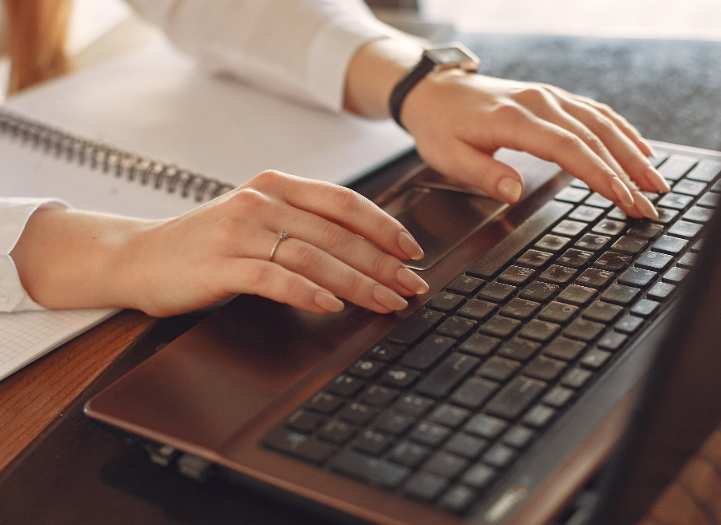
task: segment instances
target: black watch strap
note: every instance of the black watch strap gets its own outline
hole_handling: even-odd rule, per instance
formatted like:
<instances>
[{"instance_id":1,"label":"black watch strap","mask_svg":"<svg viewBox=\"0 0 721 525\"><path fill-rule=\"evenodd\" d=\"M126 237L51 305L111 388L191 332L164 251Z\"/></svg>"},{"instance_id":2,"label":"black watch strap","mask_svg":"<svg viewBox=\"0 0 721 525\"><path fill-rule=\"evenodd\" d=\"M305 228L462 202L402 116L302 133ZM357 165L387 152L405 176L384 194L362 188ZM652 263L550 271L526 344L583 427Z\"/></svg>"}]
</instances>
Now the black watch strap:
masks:
<instances>
[{"instance_id":1,"label":"black watch strap","mask_svg":"<svg viewBox=\"0 0 721 525\"><path fill-rule=\"evenodd\" d=\"M477 71L478 59L472 52L460 44L446 44L445 46L429 48L423 54L418 64L410 70L396 85L390 97L390 112L394 120L402 127L400 120L400 114L402 103L411 89L431 71L454 68L459 68L471 72Z\"/></svg>"}]
</instances>

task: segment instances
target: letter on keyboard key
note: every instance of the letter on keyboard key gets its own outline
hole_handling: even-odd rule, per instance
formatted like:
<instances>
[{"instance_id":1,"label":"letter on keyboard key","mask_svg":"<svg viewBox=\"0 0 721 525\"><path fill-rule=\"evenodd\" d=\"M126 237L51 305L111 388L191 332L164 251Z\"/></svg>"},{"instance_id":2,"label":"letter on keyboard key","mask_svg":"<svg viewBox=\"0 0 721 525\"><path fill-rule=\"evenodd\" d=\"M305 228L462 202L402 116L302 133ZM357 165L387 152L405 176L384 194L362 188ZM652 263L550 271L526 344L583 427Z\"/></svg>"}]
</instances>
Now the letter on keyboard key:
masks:
<instances>
[{"instance_id":1,"label":"letter on keyboard key","mask_svg":"<svg viewBox=\"0 0 721 525\"><path fill-rule=\"evenodd\" d=\"M532 403L533 403L546 387L546 383L521 376L517 376L507 385L493 398L489 402L486 407L486 411L490 414L509 420L517 417Z\"/></svg>"},{"instance_id":2,"label":"letter on keyboard key","mask_svg":"<svg viewBox=\"0 0 721 525\"><path fill-rule=\"evenodd\" d=\"M469 373L475 368L480 361L478 358L458 353L452 353L426 376L416 387L416 391L420 394L435 398L439 398L444 396Z\"/></svg>"},{"instance_id":3,"label":"letter on keyboard key","mask_svg":"<svg viewBox=\"0 0 721 525\"><path fill-rule=\"evenodd\" d=\"M444 318L444 313L421 308L412 314L389 333L387 338L391 341L401 344L411 344L417 340L431 329Z\"/></svg>"},{"instance_id":4,"label":"letter on keyboard key","mask_svg":"<svg viewBox=\"0 0 721 525\"><path fill-rule=\"evenodd\" d=\"M400 362L401 365L419 370L425 370L435 363L439 359L454 345L456 341L450 338L436 335L431 335L424 340L415 348L406 354Z\"/></svg>"}]
</instances>

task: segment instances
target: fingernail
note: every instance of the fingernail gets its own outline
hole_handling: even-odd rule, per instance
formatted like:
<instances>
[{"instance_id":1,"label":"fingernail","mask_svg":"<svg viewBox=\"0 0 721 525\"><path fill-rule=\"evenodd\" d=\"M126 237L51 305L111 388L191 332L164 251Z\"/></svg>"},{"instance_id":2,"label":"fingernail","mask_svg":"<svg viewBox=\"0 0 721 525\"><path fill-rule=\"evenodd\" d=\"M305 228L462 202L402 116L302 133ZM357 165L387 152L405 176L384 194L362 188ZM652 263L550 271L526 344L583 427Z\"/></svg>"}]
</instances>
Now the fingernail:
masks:
<instances>
[{"instance_id":1,"label":"fingernail","mask_svg":"<svg viewBox=\"0 0 721 525\"><path fill-rule=\"evenodd\" d=\"M505 177L498 183L497 190L503 201L512 204L517 202L521 197L523 189L522 185L516 179L509 177Z\"/></svg>"},{"instance_id":2,"label":"fingernail","mask_svg":"<svg viewBox=\"0 0 721 525\"><path fill-rule=\"evenodd\" d=\"M429 290L428 284L419 276L414 272L408 268L402 267L397 272L397 282L409 291L415 294L423 294Z\"/></svg>"},{"instance_id":3,"label":"fingernail","mask_svg":"<svg viewBox=\"0 0 721 525\"><path fill-rule=\"evenodd\" d=\"M650 182L657 188L657 191L664 192L666 193L671 191L671 188L666 180L656 169L649 165L645 173Z\"/></svg>"},{"instance_id":4,"label":"fingernail","mask_svg":"<svg viewBox=\"0 0 721 525\"><path fill-rule=\"evenodd\" d=\"M373 287L372 295L375 300L382 305L392 310L401 310L407 307L408 305L407 301L391 290L381 285L377 284Z\"/></svg>"},{"instance_id":5,"label":"fingernail","mask_svg":"<svg viewBox=\"0 0 721 525\"><path fill-rule=\"evenodd\" d=\"M611 181L611 188L614 192L618 198L620 202L626 206L631 207L634 205L634 199L630 191L626 185L618 178L614 177Z\"/></svg>"},{"instance_id":6,"label":"fingernail","mask_svg":"<svg viewBox=\"0 0 721 525\"><path fill-rule=\"evenodd\" d=\"M341 312L344 308L344 303L327 290L317 290L314 295L314 301L317 306L329 312Z\"/></svg>"},{"instance_id":7,"label":"fingernail","mask_svg":"<svg viewBox=\"0 0 721 525\"><path fill-rule=\"evenodd\" d=\"M646 141L642 139L641 141L646 147L651 154L651 156L655 158L659 156L658 155L655 149Z\"/></svg>"},{"instance_id":8,"label":"fingernail","mask_svg":"<svg viewBox=\"0 0 721 525\"><path fill-rule=\"evenodd\" d=\"M418 244L409 234L405 232L401 232L398 243L400 248L406 255L406 259L419 260L424 257L424 253L422 249Z\"/></svg>"},{"instance_id":9,"label":"fingernail","mask_svg":"<svg viewBox=\"0 0 721 525\"><path fill-rule=\"evenodd\" d=\"M650 201L642 194L638 192L634 194L636 206L641 213L646 217L656 220L659 218L658 212Z\"/></svg>"}]
</instances>

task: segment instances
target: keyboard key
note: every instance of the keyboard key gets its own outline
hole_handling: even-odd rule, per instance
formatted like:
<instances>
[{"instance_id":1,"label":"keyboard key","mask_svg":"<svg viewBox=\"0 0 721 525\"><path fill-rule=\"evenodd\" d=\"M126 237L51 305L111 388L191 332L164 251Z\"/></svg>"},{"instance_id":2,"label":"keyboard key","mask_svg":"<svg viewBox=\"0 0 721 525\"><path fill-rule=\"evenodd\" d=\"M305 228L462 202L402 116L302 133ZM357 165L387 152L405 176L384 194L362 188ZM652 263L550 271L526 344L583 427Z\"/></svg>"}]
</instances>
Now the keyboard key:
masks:
<instances>
[{"instance_id":1,"label":"keyboard key","mask_svg":"<svg viewBox=\"0 0 721 525\"><path fill-rule=\"evenodd\" d=\"M670 297L674 291L676 287L672 284L663 282L657 282L648 292L648 298L658 301L663 301Z\"/></svg>"},{"instance_id":2,"label":"keyboard key","mask_svg":"<svg viewBox=\"0 0 721 525\"><path fill-rule=\"evenodd\" d=\"M635 304L631 310L631 312L635 315L647 318L651 316L656 312L660 305L659 302L647 299L642 299Z\"/></svg>"},{"instance_id":3,"label":"keyboard key","mask_svg":"<svg viewBox=\"0 0 721 525\"><path fill-rule=\"evenodd\" d=\"M418 424L410 433L408 437L413 440L433 447L437 447L449 437L451 432L449 428L431 422L425 421Z\"/></svg>"},{"instance_id":4,"label":"keyboard key","mask_svg":"<svg viewBox=\"0 0 721 525\"><path fill-rule=\"evenodd\" d=\"M478 457L483 450L487 447L489 443L487 439L471 435L465 432L461 432L454 435L443 445L443 449L469 459L474 459Z\"/></svg>"},{"instance_id":5,"label":"keyboard key","mask_svg":"<svg viewBox=\"0 0 721 525\"><path fill-rule=\"evenodd\" d=\"M396 445L389 453L388 458L394 462L411 468L417 467L419 465L429 456L432 450L430 447L413 442L408 440L404 440Z\"/></svg>"},{"instance_id":6,"label":"keyboard key","mask_svg":"<svg viewBox=\"0 0 721 525\"><path fill-rule=\"evenodd\" d=\"M409 393L397 399L393 405L392 404L393 409L397 410L415 417L420 416L426 413L435 405L435 401L423 396Z\"/></svg>"},{"instance_id":7,"label":"keyboard key","mask_svg":"<svg viewBox=\"0 0 721 525\"><path fill-rule=\"evenodd\" d=\"M386 451L393 441L393 438L383 433L372 430L366 430L357 436L353 442L352 447L362 452L373 455L379 455Z\"/></svg>"},{"instance_id":8,"label":"keyboard key","mask_svg":"<svg viewBox=\"0 0 721 525\"><path fill-rule=\"evenodd\" d=\"M542 281L534 281L524 288L519 294L522 298L540 302L544 302L549 299L559 290L559 286L554 284L541 282Z\"/></svg>"},{"instance_id":9,"label":"keyboard key","mask_svg":"<svg viewBox=\"0 0 721 525\"><path fill-rule=\"evenodd\" d=\"M552 253L546 252L530 249L525 252L522 256L517 259L517 263L527 267L538 268L542 267L550 260L553 255Z\"/></svg>"},{"instance_id":10,"label":"keyboard key","mask_svg":"<svg viewBox=\"0 0 721 525\"><path fill-rule=\"evenodd\" d=\"M672 155L660 166L659 171L662 176L671 181L679 180L681 178L695 166L696 162L696 158L680 155Z\"/></svg>"},{"instance_id":11,"label":"keyboard key","mask_svg":"<svg viewBox=\"0 0 721 525\"><path fill-rule=\"evenodd\" d=\"M597 193L595 193L585 200L584 204L591 206L600 208L607 209L613 206L613 202L609 200Z\"/></svg>"},{"instance_id":12,"label":"keyboard key","mask_svg":"<svg viewBox=\"0 0 721 525\"><path fill-rule=\"evenodd\" d=\"M526 447L537 434L535 431L521 425L516 425L507 431L503 436L501 440L503 443L512 447L519 449Z\"/></svg>"},{"instance_id":13,"label":"keyboard key","mask_svg":"<svg viewBox=\"0 0 721 525\"><path fill-rule=\"evenodd\" d=\"M540 276L540 278L546 281L557 284L565 284L573 278L577 272L577 270L554 264L546 269Z\"/></svg>"},{"instance_id":14,"label":"keyboard key","mask_svg":"<svg viewBox=\"0 0 721 525\"><path fill-rule=\"evenodd\" d=\"M338 446L331 443L323 442L312 436L308 436L286 428L281 426L277 426L263 436L262 441L263 444L276 450L290 454L315 463L322 463L326 461L338 450Z\"/></svg>"},{"instance_id":15,"label":"keyboard key","mask_svg":"<svg viewBox=\"0 0 721 525\"><path fill-rule=\"evenodd\" d=\"M348 403L338 414L339 418L358 425L363 425L371 421L378 413L378 409L361 403Z\"/></svg>"},{"instance_id":16,"label":"keyboard key","mask_svg":"<svg viewBox=\"0 0 721 525\"><path fill-rule=\"evenodd\" d=\"M310 433L322 424L327 419L321 414L301 409L298 409L285 420L285 425L289 428L306 433Z\"/></svg>"},{"instance_id":17,"label":"keyboard key","mask_svg":"<svg viewBox=\"0 0 721 525\"><path fill-rule=\"evenodd\" d=\"M697 205L702 207L707 208L715 209L718 205L720 195L717 193L713 193L709 192L704 195L697 201Z\"/></svg>"},{"instance_id":18,"label":"keyboard key","mask_svg":"<svg viewBox=\"0 0 721 525\"><path fill-rule=\"evenodd\" d=\"M547 425L556 413L556 410L550 407L542 405L536 405L524 415L522 420L523 424L539 429Z\"/></svg>"},{"instance_id":19,"label":"keyboard key","mask_svg":"<svg viewBox=\"0 0 721 525\"><path fill-rule=\"evenodd\" d=\"M460 339L464 337L477 326L477 321L454 316L447 319L437 328L437 332L442 335L445 335L456 339Z\"/></svg>"},{"instance_id":20,"label":"keyboard key","mask_svg":"<svg viewBox=\"0 0 721 525\"><path fill-rule=\"evenodd\" d=\"M628 235L650 240L655 238L663 232L663 227L659 224L647 221L641 221L630 227L627 232Z\"/></svg>"},{"instance_id":21,"label":"keyboard key","mask_svg":"<svg viewBox=\"0 0 721 525\"><path fill-rule=\"evenodd\" d=\"M593 371L585 369L578 367L572 369L567 373L564 376L561 381L562 384L569 387L577 389L583 387L593 375Z\"/></svg>"},{"instance_id":22,"label":"keyboard key","mask_svg":"<svg viewBox=\"0 0 721 525\"><path fill-rule=\"evenodd\" d=\"M614 272L625 268L631 260L630 256L607 251L603 254L595 261L594 266L595 267Z\"/></svg>"},{"instance_id":23,"label":"keyboard key","mask_svg":"<svg viewBox=\"0 0 721 525\"><path fill-rule=\"evenodd\" d=\"M651 270L663 270L673 263L673 256L650 250L641 255L641 257L636 261L635 265L641 268L645 268Z\"/></svg>"},{"instance_id":24,"label":"keyboard key","mask_svg":"<svg viewBox=\"0 0 721 525\"><path fill-rule=\"evenodd\" d=\"M516 377L498 392L486 405L485 410L488 414L508 420L512 420L516 418L528 408L541 394L547 386L544 382L522 376Z\"/></svg>"},{"instance_id":25,"label":"keyboard key","mask_svg":"<svg viewBox=\"0 0 721 525\"><path fill-rule=\"evenodd\" d=\"M583 222L576 221L570 220L564 220L559 223L553 228L552 233L563 236L574 237L580 234L588 226Z\"/></svg>"},{"instance_id":26,"label":"keyboard key","mask_svg":"<svg viewBox=\"0 0 721 525\"><path fill-rule=\"evenodd\" d=\"M468 462L465 458L447 451L448 450L440 450L432 455L423 466L424 470L446 478L455 478L468 467Z\"/></svg>"},{"instance_id":27,"label":"keyboard key","mask_svg":"<svg viewBox=\"0 0 721 525\"><path fill-rule=\"evenodd\" d=\"M573 317L575 316L579 309L577 306L570 305L555 301L554 300L542 309L538 316L539 319L561 324L565 323Z\"/></svg>"},{"instance_id":28,"label":"keyboard key","mask_svg":"<svg viewBox=\"0 0 721 525\"><path fill-rule=\"evenodd\" d=\"M420 500L424 502L429 502L433 501L439 497L441 493L445 491L449 484L448 480L442 477L426 472L421 471L414 474L405 485L403 490L405 494L412 498Z\"/></svg>"},{"instance_id":29,"label":"keyboard key","mask_svg":"<svg viewBox=\"0 0 721 525\"><path fill-rule=\"evenodd\" d=\"M326 390L332 394L336 394L340 396L350 397L354 395L366 385L365 381L346 375L340 375L326 386Z\"/></svg>"},{"instance_id":30,"label":"keyboard key","mask_svg":"<svg viewBox=\"0 0 721 525\"><path fill-rule=\"evenodd\" d=\"M475 377L467 379L450 397L451 402L466 408L474 409L480 408L485 402L499 387L499 383L486 379Z\"/></svg>"},{"instance_id":31,"label":"keyboard key","mask_svg":"<svg viewBox=\"0 0 721 525\"><path fill-rule=\"evenodd\" d=\"M540 307L540 303L520 298L514 298L503 307L501 309L500 313L507 316L522 320L531 317L536 311Z\"/></svg>"},{"instance_id":32,"label":"keyboard key","mask_svg":"<svg viewBox=\"0 0 721 525\"><path fill-rule=\"evenodd\" d=\"M400 364L404 366L418 370L425 370L435 363L455 344L455 340L444 336L430 335L401 359Z\"/></svg>"},{"instance_id":33,"label":"keyboard key","mask_svg":"<svg viewBox=\"0 0 721 525\"><path fill-rule=\"evenodd\" d=\"M392 388L407 388L416 382L420 376L420 372L397 365L393 365L380 378L381 383Z\"/></svg>"},{"instance_id":34,"label":"keyboard key","mask_svg":"<svg viewBox=\"0 0 721 525\"><path fill-rule=\"evenodd\" d=\"M591 231L598 234L614 236L622 232L627 226L625 222L618 221L606 219L600 221L593 227Z\"/></svg>"},{"instance_id":35,"label":"keyboard key","mask_svg":"<svg viewBox=\"0 0 721 525\"><path fill-rule=\"evenodd\" d=\"M483 462L497 468L503 468L510 464L517 454L516 450L501 443L497 443L490 448L482 457Z\"/></svg>"},{"instance_id":36,"label":"keyboard key","mask_svg":"<svg viewBox=\"0 0 721 525\"><path fill-rule=\"evenodd\" d=\"M619 349L625 343L627 339L626 335L615 332L607 332L598 340L597 345L600 348L611 351L615 351Z\"/></svg>"},{"instance_id":37,"label":"keyboard key","mask_svg":"<svg viewBox=\"0 0 721 525\"><path fill-rule=\"evenodd\" d=\"M443 291L436 294L430 299L427 302L425 306L428 308L445 312L449 312L455 310L460 304L464 302L464 296Z\"/></svg>"},{"instance_id":38,"label":"keyboard key","mask_svg":"<svg viewBox=\"0 0 721 525\"><path fill-rule=\"evenodd\" d=\"M644 249L648 243L646 239L641 239L628 236L621 236L611 247L611 249L623 253L630 255L635 255Z\"/></svg>"},{"instance_id":39,"label":"keyboard key","mask_svg":"<svg viewBox=\"0 0 721 525\"><path fill-rule=\"evenodd\" d=\"M608 303L601 301L596 301L584 311L583 316L584 318L603 323L609 323L613 321L623 312L624 308L621 306Z\"/></svg>"},{"instance_id":40,"label":"keyboard key","mask_svg":"<svg viewBox=\"0 0 721 525\"><path fill-rule=\"evenodd\" d=\"M500 339L477 333L471 336L462 343L458 348L461 351L478 356L487 356L497 347L500 342Z\"/></svg>"},{"instance_id":41,"label":"keyboard key","mask_svg":"<svg viewBox=\"0 0 721 525\"><path fill-rule=\"evenodd\" d=\"M451 512L460 513L464 512L474 502L478 495L476 490L465 485L456 485L448 490L443 496L440 501L441 507Z\"/></svg>"},{"instance_id":42,"label":"keyboard key","mask_svg":"<svg viewBox=\"0 0 721 525\"><path fill-rule=\"evenodd\" d=\"M643 322L643 318L630 315L625 315L614 325L614 329L619 332L629 334L633 333L640 327Z\"/></svg>"},{"instance_id":43,"label":"keyboard key","mask_svg":"<svg viewBox=\"0 0 721 525\"><path fill-rule=\"evenodd\" d=\"M480 489L486 487L494 479L497 474L497 469L485 464L476 464L469 469L462 477L462 482L466 484Z\"/></svg>"},{"instance_id":44,"label":"keyboard key","mask_svg":"<svg viewBox=\"0 0 721 525\"><path fill-rule=\"evenodd\" d=\"M687 195L683 195L675 193L666 193L658 203L658 206L661 207L670 208L676 210L683 210L693 201L693 197Z\"/></svg>"},{"instance_id":45,"label":"keyboard key","mask_svg":"<svg viewBox=\"0 0 721 525\"><path fill-rule=\"evenodd\" d=\"M467 432L489 439L494 439L500 435L504 431L508 428L508 423L500 419L484 414L477 414L468 421L464 427Z\"/></svg>"},{"instance_id":46,"label":"keyboard key","mask_svg":"<svg viewBox=\"0 0 721 525\"><path fill-rule=\"evenodd\" d=\"M534 246L541 251L556 252L564 248L571 240L570 238L551 234L547 234L538 241Z\"/></svg>"},{"instance_id":47,"label":"keyboard key","mask_svg":"<svg viewBox=\"0 0 721 525\"><path fill-rule=\"evenodd\" d=\"M653 250L673 255L677 254L685 250L688 244L688 241L677 237L672 237L664 234L659 240L654 243Z\"/></svg>"},{"instance_id":48,"label":"keyboard key","mask_svg":"<svg viewBox=\"0 0 721 525\"><path fill-rule=\"evenodd\" d=\"M694 238L701 231L702 225L681 220L675 223L668 231L669 234L674 236L681 237L688 239Z\"/></svg>"},{"instance_id":49,"label":"keyboard key","mask_svg":"<svg viewBox=\"0 0 721 525\"><path fill-rule=\"evenodd\" d=\"M492 357L482 364L477 373L486 378L497 381L504 382L511 376L513 375L520 366L520 363L495 356Z\"/></svg>"},{"instance_id":50,"label":"keyboard key","mask_svg":"<svg viewBox=\"0 0 721 525\"><path fill-rule=\"evenodd\" d=\"M373 347L370 351L366 353L366 357L372 359L385 362L393 361L402 354L404 348L400 345L399 345L384 341Z\"/></svg>"},{"instance_id":51,"label":"keyboard key","mask_svg":"<svg viewBox=\"0 0 721 525\"><path fill-rule=\"evenodd\" d=\"M438 324L444 317L443 313L423 308L420 308L412 314L388 334L387 339L396 343L410 345L419 339Z\"/></svg>"},{"instance_id":52,"label":"keyboard key","mask_svg":"<svg viewBox=\"0 0 721 525\"><path fill-rule=\"evenodd\" d=\"M567 404L574 394L573 390L561 386L557 386L553 388L543 396L542 401L547 405L557 408L561 408Z\"/></svg>"},{"instance_id":53,"label":"keyboard key","mask_svg":"<svg viewBox=\"0 0 721 525\"><path fill-rule=\"evenodd\" d=\"M597 288L602 288L614 277L614 273L596 268L588 268L575 280L576 284Z\"/></svg>"},{"instance_id":54,"label":"keyboard key","mask_svg":"<svg viewBox=\"0 0 721 525\"><path fill-rule=\"evenodd\" d=\"M468 410L448 404L442 404L435 409L429 416L428 419L443 426L451 428L456 428L466 421L470 414Z\"/></svg>"},{"instance_id":55,"label":"keyboard key","mask_svg":"<svg viewBox=\"0 0 721 525\"><path fill-rule=\"evenodd\" d=\"M462 275L455 278L446 288L450 292L467 296L475 294L485 282L484 280L474 277L465 275Z\"/></svg>"},{"instance_id":56,"label":"keyboard key","mask_svg":"<svg viewBox=\"0 0 721 525\"><path fill-rule=\"evenodd\" d=\"M560 328L560 326L554 323L534 319L524 326L519 332L521 336L535 341L544 342L548 340L554 336Z\"/></svg>"},{"instance_id":57,"label":"keyboard key","mask_svg":"<svg viewBox=\"0 0 721 525\"><path fill-rule=\"evenodd\" d=\"M603 214L603 210L598 208L581 205L572 212L568 217L574 220L588 222L592 222L594 221Z\"/></svg>"},{"instance_id":58,"label":"keyboard key","mask_svg":"<svg viewBox=\"0 0 721 525\"><path fill-rule=\"evenodd\" d=\"M583 319L577 318L563 331L564 336L575 339L587 342L594 339L604 330L605 326L599 323Z\"/></svg>"},{"instance_id":59,"label":"keyboard key","mask_svg":"<svg viewBox=\"0 0 721 525\"><path fill-rule=\"evenodd\" d=\"M691 251L697 253L701 251L703 244L703 239L699 240L700 241L695 242L691 249Z\"/></svg>"},{"instance_id":60,"label":"keyboard key","mask_svg":"<svg viewBox=\"0 0 721 525\"><path fill-rule=\"evenodd\" d=\"M608 361L612 355L610 352L596 348L590 350L581 358L580 363L582 366L593 369L598 369L604 365Z\"/></svg>"},{"instance_id":61,"label":"keyboard key","mask_svg":"<svg viewBox=\"0 0 721 525\"><path fill-rule=\"evenodd\" d=\"M407 468L388 461L364 454L355 450L349 449L340 452L331 462L331 468L335 470L370 483L392 488L398 486L407 477L411 470Z\"/></svg>"},{"instance_id":62,"label":"keyboard key","mask_svg":"<svg viewBox=\"0 0 721 525\"><path fill-rule=\"evenodd\" d=\"M656 272L641 268L631 267L626 270L620 277L618 282L624 285L628 285L638 287L644 287L650 284L658 275Z\"/></svg>"},{"instance_id":63,"label":"keyboard key","mask_svg":"<svg viewBox=\"0 0 721 525\"><path fill-rule=\"evenodd\" d=\"M681 282L688 274L689 270L677 267L673 267L664 274L662 278L663 282L671 284L677 284Z\"/></svg>"},{"instance_id":64,"label":"keyboard key","mask_svg":"<svg viewBox=\"0 0 721 525\"><path fill-rule=\"evenodd\" d=\"M543 381L548 382L555 380L567 366L565 362L543 356L538 356L525 367L522 373L526 376Z\"/></svg>"},{"instance_id":65,"label":"keyboard key","mask_svg":"<svg viewBox=\"0 0 721 525\"><path fill-rule=\"evenodd\" d=\"M364 379L371 379L379 375L383 372L386 366L381 362L365 359L361 359L347 369L347 374Z\"/></svg>"},{"instance_id":66,"label":"keyboard key","mask_svg":"<svg viewBox=\"0 0 721 525\"><path fill-rule=\"evenodd\" d=\"M607 214L607 218L614 220L625 221L629 219L627 215L621 210L617 207L615 207Z\"/></svg>"},{"instance_id":67,"label":"keyboard key","mask_svg":"<svg viewBox=\"0 0 721 525\"><path fill-rule=\"evenodd\" d=\"M391 435L397 436L405 433L415 422L415 418L409 415L393 410L387 410L379 416L374 422L373 426L375 430Z\"/></svg>"},{"instance_id":68,"label":"keyboard key","mask_svg":"<svg viewBox=\"0 0 721 525\"><path fill-rule=\"evenodd\" d=\"M607 290L603 292L600 298L605 301L615 303L615 304L626 305L634 301L640 293L640 289L619 284L612 284Z\"/></svg>"},{"instance_id":69,"label":"keyboard key","mask_svg":"<svg viewBox=\"0 0 721 525\"><path fill-rule=\"evenodd\" d=\"M688 252L679 259L677 263L681 268L689 269L696 265L698 258L698 254Z\"/></svg>"},{"instance_id":70,"label":"keyboard key","mask_svg":"<svg viewBox=\"0 0 721 525\"><path fill-rule=\"evenodd\" d=\"M326 441L329 441L338 444L343 444L349 441L356 433L358 429L357 426L346 422L335 420L330 420L318 432L318 437Z\"/></svg>"},{"instance_id":71,"label":"keyboard key","mask_svg":"<svg viewBox=\"0 0 721 525\"><path fill-rule=\"evenodd\" d=\"M305 405L306 408L320 413L329 414L335 413L347 401L344 398L330 394L326 392L320 391L313 396Z\"/></svg>"},{"instance_id":72,"label":"keyboard key","mask_svg":"<svg viewBox=\"0 0 721 525\"><path fill-rule=\"evenodd\" d=\"M559 300L581 306L586 304L595 296L597 292L594 288L590 288L585 286L581 286L577 284L573 284L566 287L558 296Z\"/></svg>"},{"instance_id":73,"label":"keyboard key","mask_svg":"<svg viewBox=\"0 0 721 525\"><path fill-rule=\"evenodd\" d=\"M673 192L676 193L693 196L698 196L704 191L706 187L705 183L689 180L682 180L673 187Z\"/></svg>"},{"instance_id":74,"label":"keyboard key","mask_svg":"<svg viewBox=\"0 0 721 525\"><path fill-rule=\"evenodd\" d=\"M486 285L481 291L478 296L479 299L484 299L489 301L500 302L504 301L516 292L517 288L514 286L497 282L493 282Z\"/></svg>"},{"instance_id":75,"label":"keyboard key","mask_svg":"<svg viewBox=\"0 0 721 525\"><path fill-rule=\"evenodd\" d=\"M593 253L573 248L571 248L558 258L558 263L568 267L576 268L580 268L586 265L594 255Z\"/></svg>"},{"instance_id":76,"label":"keyboard key","mask_svg":"<svg viewBox=\"0 0 721 525\"><path fill-rule=\"evenodd\" d=\"M574 244L575 246L583 250L598 251L602 249L611 239L610 237L596 234L586 234Z\"/></svg>"},{"instance_id":77,"label":"keyboard key","mask_svg":"<svg viewBox=\"0 0 721 525\"><path fill-rule=\"evenodd\" d=\"M675 220L679 213L678 210L673 209L661 208L656 208L659 215L659 218L654 221L663 224L668 224Z\"/></svg>"},{"instance_id":78,"label":"keyboard key","mask_svg":"<svg viewBox=\"0 0 721 525\"><path fill-rule=\"evenodd\" d=\"M497 354L502 357L518 361L525 361L529 359L537 352L541 345L539 343L516 337L502 345Z\"/></svg>"},{"instance_id":79,"label":"keyboard key","mask_svg":"<svg viewBox=\"0 0 721 525\"><path fill-rule=\"evenodd\" d=\"M567 361L572 361L587 347L586 343L561 336L553 340L544 351L542 354Z\"/></svg>"},{"instance_id":80,"label":"keyboard key","mask_svg":"<svg viewBox=\"0 0 721 525\"><path fill-rule=\"evenodd\" d=\"M506 338L520 326L521 322L517 320L495 315L480 327L479 331L495 337Z\"/></svg>"},{"instance_id":81,"label":"keyboard key","mask_svg":"<svg viewBox=\"0 0 721 525\"><path fill-rule=\"evenodd\" d=\"M470 318L476 320L481 321L489 317L497 309L497 305L491 302L474 299L466 301L457 311L457 315Z\"/></svg>"},{"instance_id":82,"label":"keyboard key","mask_svg":"<svg viewBox=\"0 0 721 525\"><path fill-rule=\"evenodd\" d=\"M579 203L584 199L591 193L589 190L581 189L570 187L566 187L556 194L555 199L566 202L575 203Z\"/></svg>"},{"instance_id":83,"label":"keyboard key","mask_svg":"<svg viewBox=\"0 0 721 525\"><path fill-rule=\"evenodd\" d=\"M419 382L415 389L417 393L434 398L440 398L445 396L472 371L476 368L480 361L478 358L460 353L454 352L446 358L425 377Z\"/></svg>"},{"instance_id":84,"label":"keyboard key","mask_svg":"<svg viewBox=\"0 0 721 525\"><path fill-rule=\"evenodd\" d=\"M683 215L683 219L689 221L700 223L707 223L713 216L713 211L710 209L698 206L693 206Z\"/></svg>"},{"instance_id":85,"label":"keyboard key","mask_svg":"<svg viewBox=\"0 0 721 525\"><path fill-rule=\"evenodd\" d=\"M714 181L721 171L721 162L706 159L699 162L696 166L687 176L688 179L709 183Z\"/></svg>"},{"instance_id":86,"label":"keyboard key","mask_svg":"<svg viewBox=\"0 0 721 525\"><path fill-rule=\"evenodd\" d=\"M514 265L511 265L500 274L497 279L500 281L515 285L519 285L524 283L530 279L535 274L535 270L529 269Z\"/></svg>"}]
</instances>

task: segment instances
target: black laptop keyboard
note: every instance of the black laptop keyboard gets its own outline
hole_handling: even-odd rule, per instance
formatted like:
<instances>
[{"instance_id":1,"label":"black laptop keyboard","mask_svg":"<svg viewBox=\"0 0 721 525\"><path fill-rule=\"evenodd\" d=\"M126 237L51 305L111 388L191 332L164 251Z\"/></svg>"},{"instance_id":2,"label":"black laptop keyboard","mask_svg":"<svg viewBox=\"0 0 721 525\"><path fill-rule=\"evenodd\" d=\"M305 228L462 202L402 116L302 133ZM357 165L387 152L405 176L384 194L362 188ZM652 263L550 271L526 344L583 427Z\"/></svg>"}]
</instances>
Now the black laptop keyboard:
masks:
<instances>
[{"instance_id":1,"label":"black laptop keyboard","mask_svg":"<svg viewBox=\"0 0 721 525\"><path fill-rule=\"evenodd\" d=\"M387 335L341 375L335 378L262 438L263 445L361 481L454 512L465 513L499 475L513 463L574 400L670 302L678 286L697 260L703 225L712 217L721 193L720 162L677 155L656 160L660 170L674 190L666 195L647 195L659 207L659 221L629 219L611 203L578 181L559 192L551 206L558 218L546 231L523 243L515 242L515 252L481 258Z\"/></svg>"}]
</instances>

